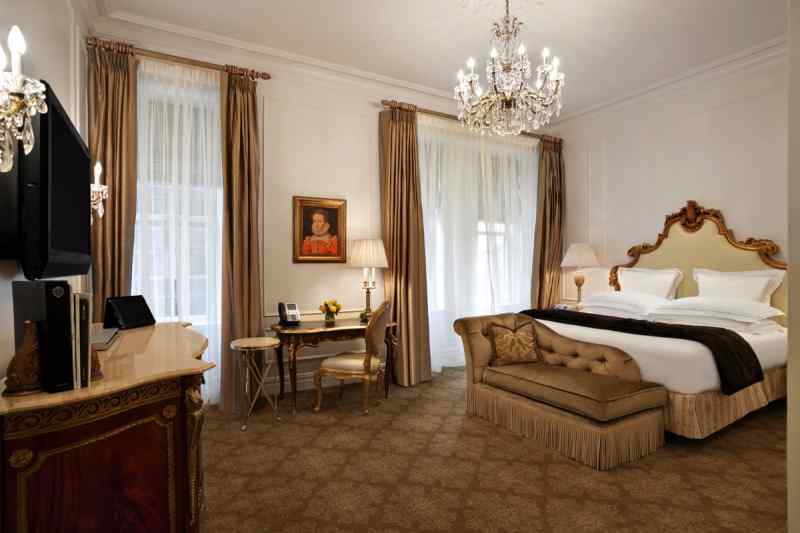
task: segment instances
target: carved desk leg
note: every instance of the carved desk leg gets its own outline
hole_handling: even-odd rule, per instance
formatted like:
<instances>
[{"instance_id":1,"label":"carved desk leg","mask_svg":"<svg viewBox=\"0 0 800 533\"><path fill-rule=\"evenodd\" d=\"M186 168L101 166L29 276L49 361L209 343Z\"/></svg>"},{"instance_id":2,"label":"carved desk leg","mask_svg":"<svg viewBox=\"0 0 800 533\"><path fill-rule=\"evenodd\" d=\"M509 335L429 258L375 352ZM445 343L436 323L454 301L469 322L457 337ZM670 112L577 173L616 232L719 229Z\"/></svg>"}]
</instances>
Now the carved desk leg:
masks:
<instances>
[{"instance_id":1,"label":"carved desk leg","mask_svg":"<svg viewBox=\"0 0 800 533\"><path fill-rule=\"evenodd\" d=\"M295 339L289 342L289 367L290 381L292 392L292 415L296 415L297 401L297 355L303 344Z\"/></svg>"},{"instance_id":2,"label":"carved desk leg","mask_svg":"<svg viewBox=\"0 0 800 533\"><path fill-rule=\"evenodd\" d=\"M201 385L203 381L202 375L194 375L183 378L184 394L184 403L186 411L187 463L189 496L188 500L187 517L188 531L195 532L199 531L200 514L204 503L203 472L201 444L201 437L204 418Z\"/></svg>"},{"instance_id":3,"label":"carved desk leg","mask_svg":"<svg viewBox=\"0 0 800 533\"><path fill-rule=\"evenodd\" d=\"M284 397L284 387L285 375L283 358L284 350L283 350L285 340L282 338L280 338L281 343L276 349L276 355L279 378L279 398L281 401Z\"/></svg>"}]
</instances>

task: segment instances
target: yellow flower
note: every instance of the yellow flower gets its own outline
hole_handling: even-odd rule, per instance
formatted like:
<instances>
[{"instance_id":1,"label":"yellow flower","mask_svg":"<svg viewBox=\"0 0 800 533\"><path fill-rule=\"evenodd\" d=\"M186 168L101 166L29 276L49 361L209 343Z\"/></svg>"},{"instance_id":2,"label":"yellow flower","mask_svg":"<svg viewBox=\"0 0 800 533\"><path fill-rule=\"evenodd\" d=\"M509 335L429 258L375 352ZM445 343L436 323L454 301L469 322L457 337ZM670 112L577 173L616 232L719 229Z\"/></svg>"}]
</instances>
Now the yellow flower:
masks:
<instances>
[{"instance_id":1,"label":"yellow flower","mask_svg":"<svg viewBox=\"0 0 800 533\"><path fill-rule=\"evenodd\" d=\"M320 305L319 310L324 313L330 313L337 314L342 309L342 305L338 303L336 299L329 299L324 301L323 305Z\"/></svg>"}]
</instances>

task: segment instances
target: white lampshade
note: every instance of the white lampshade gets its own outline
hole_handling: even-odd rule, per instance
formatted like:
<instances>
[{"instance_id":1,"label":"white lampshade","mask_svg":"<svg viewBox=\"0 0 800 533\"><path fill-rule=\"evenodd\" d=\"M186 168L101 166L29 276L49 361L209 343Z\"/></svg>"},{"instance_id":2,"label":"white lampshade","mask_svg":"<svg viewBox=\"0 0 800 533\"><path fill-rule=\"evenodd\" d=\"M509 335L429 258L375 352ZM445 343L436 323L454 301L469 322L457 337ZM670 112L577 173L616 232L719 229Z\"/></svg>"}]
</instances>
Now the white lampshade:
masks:
<instances>
[{"instance_id":1,"label":"white lampshade","mask_svg":"<svg viewBox=\"0 0 800 533\"><path fill-rule=\"evenodd\" d=\"M372 268L388 268L388 264L385 249L382 239L364 239L352 241L351 252L349 264L353 267Z\"/></svg>"},{"instance_id":2,"label":"white lampshade","mask_svg":"<svg viewBox=\"0 0 800 533\"><path fill-rule=\"evenodd\" d=\"M561 266L562 268L571 267L579 268L597 266L599 263L590 245L585 243L572 243L569 247L562 261Z\"/></svg>"}]
</instances>

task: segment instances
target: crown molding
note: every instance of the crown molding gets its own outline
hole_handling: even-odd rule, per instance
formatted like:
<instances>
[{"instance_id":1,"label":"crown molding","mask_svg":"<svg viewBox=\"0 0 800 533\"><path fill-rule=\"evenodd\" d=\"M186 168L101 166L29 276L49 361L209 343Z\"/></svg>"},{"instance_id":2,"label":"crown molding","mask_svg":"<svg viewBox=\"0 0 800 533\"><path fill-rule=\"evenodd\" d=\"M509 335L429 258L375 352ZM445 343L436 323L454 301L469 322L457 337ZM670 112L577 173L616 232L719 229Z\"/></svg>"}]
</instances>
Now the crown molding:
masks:
<instances>
[{"instance_id":1,"label":"crown molding","mask_svg":"<svg viewBox=\"0 0 800 533\"><path fill-rule=\"evenodd\" d=\"M138 26L241 50L293 63L311 66L323 70L355 78L410 90L431 96L449 99L453 98L450 92L390 77L335 63L329 62L247 41L156 20L146 17L139 16L126 11L115 11L104 15L106 19Z\"/></svg>"},{"instance_id":2,"label":"crown molding","mask_svg":"<svg viewBox=\"0 0 800 533\"><path fill-rule=\"evenodd\" d=\"M567 121L607 108L613 107L658 91L664 90L695 78L720 76L734 72L750 66L786 56L787 50L787 37L784 35L714 61L693 69L686 71L679 75L662 80L639 90L632 91L622 96L569 113L562 115L558 120L553 122L548 128L555 127Z\"/></svg>"},{"instance_id":3,"label":"crown molding","mask_svg":"<svg viewBox=\"0 0 800 533\"><path fill-rule=\"evenodd\" d=\"M75 15L82 28L89 29L97 18L104 15L107 11L105 0L66 0L67 4Z\"/></svg>"},{"instance_id":4,"label":"crown molding","mask_svg":"<svg viewBox=\"0 0 800 533\"><path fill-rule=\"evenodd\" d=\"M95 0L101 18L114 22L119 22L254 53L291 63L309 66L325 71L353 78L405 89L440 98L451 100L453 95L447 91L390 77L335 63L329 62L271 47L210 32L198 30L137 15L123 10L113 11L108 9L107 0ZM699 77L724 75L756 64L785 56L787 51L787 36L784 35L657 82L645 87L605 101L563 115L542 131L555 127L567 121L607 108L613 107L668 88Z\"/></svg>"}]
</instances>

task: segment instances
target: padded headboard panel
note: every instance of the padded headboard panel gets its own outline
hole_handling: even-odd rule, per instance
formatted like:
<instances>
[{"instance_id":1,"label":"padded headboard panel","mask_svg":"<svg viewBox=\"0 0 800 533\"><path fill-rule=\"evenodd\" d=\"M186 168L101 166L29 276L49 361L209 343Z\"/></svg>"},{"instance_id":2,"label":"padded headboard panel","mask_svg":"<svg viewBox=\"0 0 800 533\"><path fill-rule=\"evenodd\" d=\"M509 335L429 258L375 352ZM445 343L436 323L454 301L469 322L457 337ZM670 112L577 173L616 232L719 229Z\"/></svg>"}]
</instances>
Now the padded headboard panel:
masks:
<instances>
[{"instance_id":1,"label":"padded headboard panel","mask_svg":"<svg viewBox=\"0 0 800 533\"><path fill-rule=\"evenodd\" d=\"M678 290L678 297L694 296L699 293L692 275L693 268L706 268L721 271L742 271L772 268L786 270L788 264L772 257L780 250L772 240L758 239L736 240L732 231L727 228L722 214L719 210L703 208L692 200L680 211L667 216L664 229L654 244L646 243L632 247L627 253L632 259L628 264L612 267L609 283L619 291L618 270L619 266L649 268L680 268L684 273L684 278ZM772 305L788 314L788 275L772 297Z\"/></svg>"}]
</instances>

